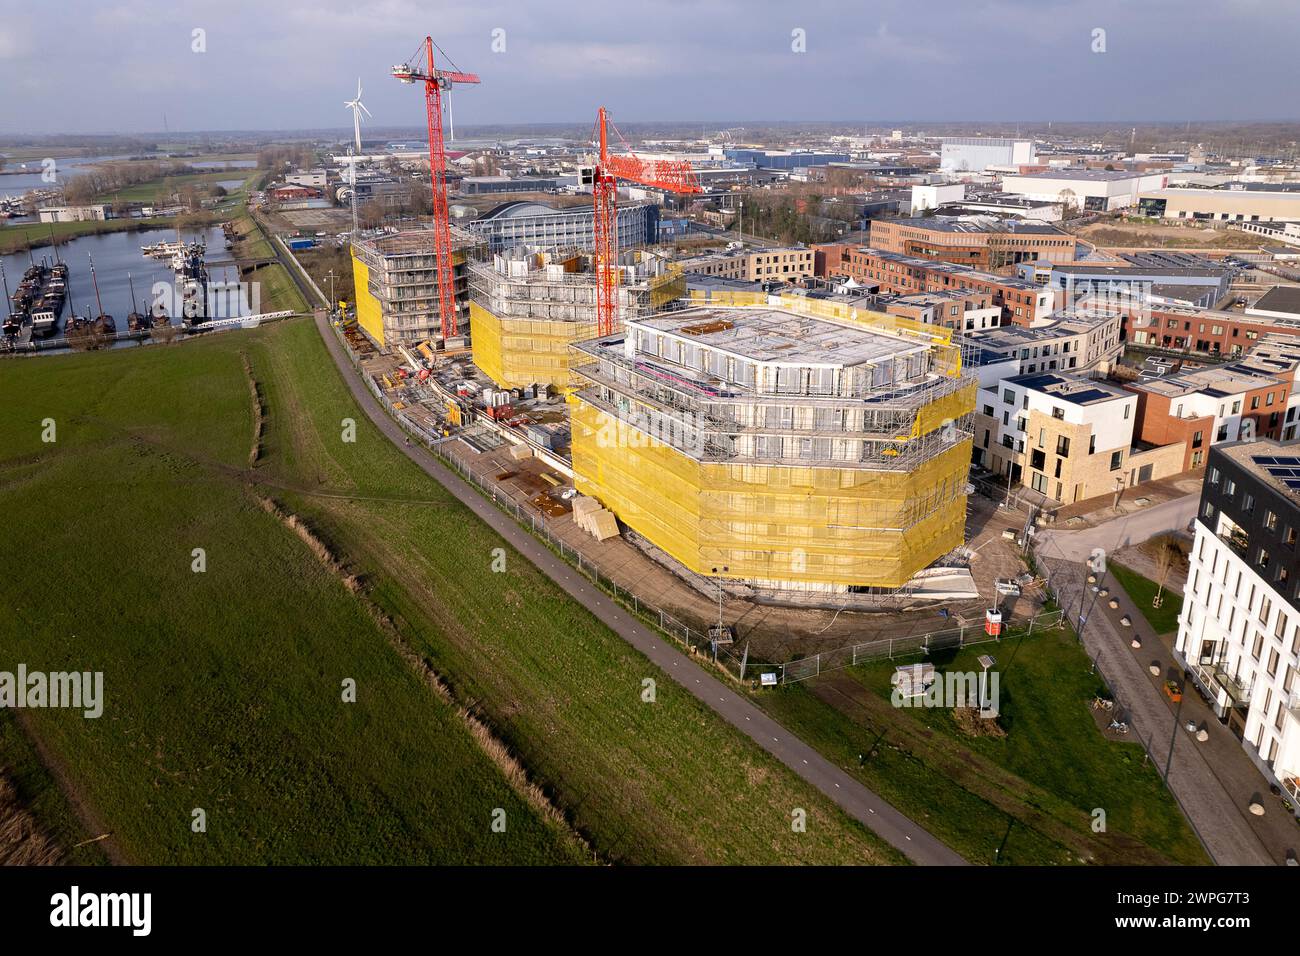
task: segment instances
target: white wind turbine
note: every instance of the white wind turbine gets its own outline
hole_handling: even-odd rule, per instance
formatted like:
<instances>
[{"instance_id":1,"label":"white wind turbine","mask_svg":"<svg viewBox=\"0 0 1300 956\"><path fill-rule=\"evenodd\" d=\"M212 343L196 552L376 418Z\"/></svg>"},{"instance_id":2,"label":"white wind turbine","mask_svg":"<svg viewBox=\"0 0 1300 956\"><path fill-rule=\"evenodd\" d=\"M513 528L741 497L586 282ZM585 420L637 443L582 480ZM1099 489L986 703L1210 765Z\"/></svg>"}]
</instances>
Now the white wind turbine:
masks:
<instances>
[{"instance_id":1,"label":"white wind turbine","mask_svg":"<svg viewBox=\"0 0 1300 956\"><path fill-rule=\"evenodd\" d=\"M362 91L361 79L359 78L356 98L345 102L345 107L352 111L354 119L354 131L356 150L358 157L362 152L362 143L360 130L362 119L362 112L373 118L369 111L361 101Z\"/></svg>"}]
</instances>

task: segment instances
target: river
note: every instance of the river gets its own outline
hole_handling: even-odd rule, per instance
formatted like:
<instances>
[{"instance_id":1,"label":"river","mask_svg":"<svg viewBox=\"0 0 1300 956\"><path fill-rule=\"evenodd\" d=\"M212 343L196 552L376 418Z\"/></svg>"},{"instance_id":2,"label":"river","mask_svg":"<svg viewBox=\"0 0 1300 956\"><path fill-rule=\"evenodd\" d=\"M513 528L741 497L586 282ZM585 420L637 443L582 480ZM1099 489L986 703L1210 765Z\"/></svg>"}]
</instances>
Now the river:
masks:
<instances>
[{"instance_id":1,"label":"river","mask_svg":"<svg viewBox=\"0 0 1300 956\"><path fill-rule=\"evenodd\" d=\"M66 185L68 181L77 175L92 170L97 163L104 163L130 158L122 156L100 157L63 157L55 159L56 182L49 182L44 177L44 168L41 160L8 160L0 177L0 198L21 196L33 189L48 189ZM256 166L256 160L240 160L208 161L184 159L171 160L159 156L155 161L166 163L171 162L188 165L203 171L250 170ZM243 179L229 180L237 186L243 183Z\"/></svg>"},{"instance_id":2,"label":"river","mask_svg":"<svg viewBox=\"0 0 1300 956\"><path fill-rule=\"evenodd\" d=\"M174 278L168 261L146 258L140 251L142 245L176 240L176 230L150 229L80 237L57 247L59 259L69 265L70 306L81 316L98 314L90 270L90 257L94 258L95 272L104 312L114 317L119 332L127 330L126 316L132 311L131 288L133 283L137 311L147 312L153 299L156 282L172 289ZM210 314L217 317L252 314L246 297L221 295L220 289L211 288L227 280L232 284L239 282L239 274L224 246L223 230L215 228L181 231L184 240L204 239L207 245L210 279ZM11 294L30 262L28 252L0 257ZM36 262L54 260L54 247L33 248L31 255ZM72 309L66 306L59 324L59 335ZM176 317L168 299L169 313Z\"/></svg>"}]
</instances>

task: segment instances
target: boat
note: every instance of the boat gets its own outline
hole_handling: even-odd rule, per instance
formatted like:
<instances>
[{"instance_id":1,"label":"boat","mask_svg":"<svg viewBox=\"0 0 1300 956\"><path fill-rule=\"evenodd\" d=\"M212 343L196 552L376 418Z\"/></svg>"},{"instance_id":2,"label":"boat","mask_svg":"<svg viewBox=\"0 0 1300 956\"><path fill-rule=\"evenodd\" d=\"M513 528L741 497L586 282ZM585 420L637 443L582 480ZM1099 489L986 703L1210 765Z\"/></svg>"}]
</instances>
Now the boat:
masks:
<instances>
[{"instance_id":1,"label":"boat","mask_svg":"<svg viewBox=\"0 0 1300 956\"><path fill-rule=\"evenodd\" d=\"M128 271L128 282L132 304L132 311L128 314L127 321L127 326L130 331L135 332L145 331L150 328L151 323L148 316L138 312L131 274Z\"/></svg>"},{"instance_id":2,"label":"boat","mask_svg":"<svg viewBox=\"0 0 1300 956\"><path fill-rule=\"evenodd\" d=\"M177 288L180 293L182 317L187 325L193 326L204 322L208 317L208 297L209 275L204 262L206 247L202 242L193 242L188 245L183 253L173 259Z\"/></svg>"},{"instance_id":3,"label":"boat","mask_svg":"<svg viewBox=\"0 0 1300 956\"><path fill-rule=\"evenodd\" d=\"M29 312L33 337L47 338L55 334L67 300L67 289L68 267L65 263L58 262L46 270L42 277L42 281Z\"/></svg>"},{"instance_id":4,"label":"boat","mask_svg":"<svg viewBox=\"0 0 1300 956\"><path fill-rule=\"evenodd\" d=\"M91 325L93 331L107 335L115 335L116 327L113 317L105 313L102 308L95 270L92 256L90 262L90 270L95 294L98 313L97 317Z\"/></svg>"},{"instance_id":5,"label":"boat","mask_svg":"<svg viewBox=\"0 0 1300 956\"><path fill-rule=\"evenodd\" d=\"M0 262L0 283L3 287L6 310L6 315L3 325L0 329L0 333L6 341L11 343L18 335L21 329L21 318L16 315L13 310L6 275L4 271L3 262Z\"/></svg>"}]
</instances>

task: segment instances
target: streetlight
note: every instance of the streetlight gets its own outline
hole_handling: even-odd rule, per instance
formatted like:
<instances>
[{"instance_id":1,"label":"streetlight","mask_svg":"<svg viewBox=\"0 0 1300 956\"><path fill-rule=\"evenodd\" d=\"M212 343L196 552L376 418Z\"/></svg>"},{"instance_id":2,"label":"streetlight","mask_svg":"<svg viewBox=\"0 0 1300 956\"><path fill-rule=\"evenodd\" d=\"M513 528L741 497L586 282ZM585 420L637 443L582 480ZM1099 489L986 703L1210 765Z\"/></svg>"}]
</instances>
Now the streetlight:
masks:
<instances>
[{"instance_id":1,"label":"streetlight","mask_svg":"<svg viewBox=\"0 0 1300 956\"><path fill-rule=\"evenodd\" d=\"M715 661L717 656L717 645L726 633L726 628L723 618L723 588L721 575L729 572L729 566L715 567L711 568L713 575L717 578L718 592L718 623L715 628L710 628L712 635L712 648Z\"/></svg>"},{"instance_id":2,"label":"streetlight","mask_svg":"<svg viewBox=\"0 0 1300 956\"><path fill-rule=\"evenodd\" d=\"M330 301L329 306L331 315L335 313L337 301L335 297L334 286L335 281L338 277L332 267L325 277L330 281Z\"/></svg>"}]
</instances>

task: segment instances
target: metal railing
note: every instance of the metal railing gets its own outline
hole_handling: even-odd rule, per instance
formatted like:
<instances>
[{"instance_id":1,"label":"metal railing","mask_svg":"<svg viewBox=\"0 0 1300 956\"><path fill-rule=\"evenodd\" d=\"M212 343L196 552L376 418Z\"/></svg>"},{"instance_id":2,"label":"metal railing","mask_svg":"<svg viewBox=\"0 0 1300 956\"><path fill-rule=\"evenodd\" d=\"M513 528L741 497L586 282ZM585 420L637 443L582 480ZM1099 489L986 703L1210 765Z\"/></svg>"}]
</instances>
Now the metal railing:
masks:
<instances>
[{"instance_id":1,"label":"metal railing","mask_svg":"<svg viewBox=\"0 0 1300 956\"><path fill-rule=\"evenodd\" d=\"M983 624L962 626L927 633L854 644L777 665L780 683L793 683L817 676L824 672L876 661L928 654L942 650L958 649L969 646L1031 635L1061 626L1064 612L1058 610L1040 613L996 636L987 633Z\"/></svg>"}]
</instances>

